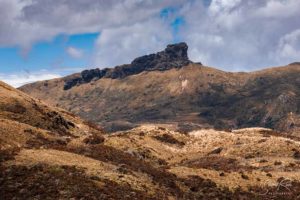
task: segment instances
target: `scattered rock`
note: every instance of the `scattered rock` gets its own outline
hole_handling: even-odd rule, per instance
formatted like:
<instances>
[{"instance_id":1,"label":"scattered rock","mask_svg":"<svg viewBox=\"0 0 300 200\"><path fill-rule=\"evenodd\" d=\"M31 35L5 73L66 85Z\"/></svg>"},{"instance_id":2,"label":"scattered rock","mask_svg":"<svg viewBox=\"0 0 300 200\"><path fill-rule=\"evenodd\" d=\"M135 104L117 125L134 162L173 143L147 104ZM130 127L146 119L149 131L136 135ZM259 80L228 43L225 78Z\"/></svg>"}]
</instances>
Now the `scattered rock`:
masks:
<instances>
[{"instance_id":1,"label":"scattered rock","mask_svg":"<svg viewBox=\"0 0 300 200\"><path fill-rule=\"evenodd\" d=\"M276 161L275 160L274 165L281 165L283 163L280 161Z\"/></svg>"},{"instance_id":2,"label":"scattered rock","mask_svg":"<svg viewBox=\"0 0 300 200\"><path fill-rule=\"evenodd\" d=\"M264 163L269 162L265 159L261 159L259 162L260 163Z\"/></svg>"},{"instance_id":3,"label":"scattered rock","mask_svg":"<svg viewBox=\"0 0 300 200\"><path fill-rule=\"evenodd\" d=\"M255 158L255 155L249 154L245 156L245 159L250 159Z\"/></svg>"},{"instance_id":4,"label":"scattered rock","mask_svg":"<svg viewBox=\"0 0 300 200\"><path fill-rule=\"evenodd\" d=\"M249 180L249 177L246 175L242 173L241 176L243 179L248 180Z\"/></svg>"},{"instance_id":5,"label":"scattered rock","mask_svg":"<svg viewBox=\"0 0 300 200\"><path fill-rule=\"evenodd\" d=\"M158 131L159 130L165 131L167 129L163 127L158 127Z\"/></svg>"},{"instance_id":6,"label":"scattered rock","mask_svg":"<svg viewBox=\"0 0 300 200\"><path fill-rule=\"evenodd\" d=\"M295 167L297 165L294 163L289 163L288 167Z\"/></svg>"},{"instance_id":7,"label":"scattered rock","mask_svg":"<svg viewBox=\"0 0 300 200\"><path fill-rule=\"evenodd\" d=\"M293 157L296 159L300 159L300 151L299 150L295 150L293 154Z\"/></svg>"},{"instance_id":8,"label":"scattered rock","mask_svg":"<svg viewBox=\"0 0 300 200\"><path fill-rule=\"evenodd\" d=\"M262 139L258 141L258 143L262 143L267 141L267 139Z\"/></svg>"},{"instance_id":9,"label":"scattered rock","mask_svg":"<svg viewBox=\"0 0 300 200\"><path fill-rule=\"evenodd\" d=\"M92 180L99 181L102 180L97 176L90 176L91 181Z\"/></svg>"},{"instance_id":10,"label":"scattered rock","mask_svg":"<svg viewBox=\"0 0 300 200\"><path fill-rule=\"evenodd\" d=\"M217 148L210 152L209 155L212 154L220 154L223 149L224 148L221 147Z\"/></svg>"},{"instance_id":11,"label":"scattered rock","mask_svg":"<svg viewBox=\"0 0 300 200\"><path fill-rule=\"evenodd\" d=\"M225 176L225 174L226 173L222 172L218 175L221 176Z\"/></svg>"},{"instance_id":12,"label":"scattered rock","mask_svg":"<svg viewBox=\"0 0 300 200\"><path fill-rule=\"evenodd\" d=\"M121 164L117 169L120 173L125 174L130 174L131 173L127 166L125 164Z\"/></svg>"},{"instance_id":13,"label":"scattered rock","mask_svg":"<svg viewBox=\"0 0 300 200\"><path fill-rule=\"evenodd\" d=\"M139 137L140 136L142 137L146 135L146 133L142 131L139 133Z\"/></svg>"},{"instance_id":14,"label":"scattered rock","mask_svg":"<svg viewBox=\"0 0 300 200\"><path fill-rule=\"evenodd\" d=\"M267 173L266 176L271 177L272 177L272 174L271 173Z\"/></svg>"},{"instance_id":15,"label":"scattered rock","mask_svg":"<svg viewBox=\"0 0 300 200\"><path fill-rule=\"evenodd\" d=\"M92 135L91 135L84 139L83 141L85 144L89 144L94 145L103 143L105 139L103 138L105 137L103 137L98 134L94 134Z\"/></svg>"}]
</instances>

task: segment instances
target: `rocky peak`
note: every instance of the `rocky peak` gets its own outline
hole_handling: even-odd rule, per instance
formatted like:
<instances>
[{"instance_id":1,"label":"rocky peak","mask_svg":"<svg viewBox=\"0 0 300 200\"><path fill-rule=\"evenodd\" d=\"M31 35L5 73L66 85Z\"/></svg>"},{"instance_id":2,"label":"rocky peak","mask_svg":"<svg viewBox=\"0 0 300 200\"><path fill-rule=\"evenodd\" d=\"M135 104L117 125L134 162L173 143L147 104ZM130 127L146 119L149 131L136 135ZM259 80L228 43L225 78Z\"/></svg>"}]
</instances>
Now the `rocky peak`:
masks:
<instances>
[{"instance_id":1,"label":"rocky peak","mask_svg":"<svg viewBox=\"0 0 300 200\"><path fill-rule=\"evenodd\" d=\"M171 58L179 58L183 59L188 60L188 55L187 53L188 47L186 43L183 42L181 43L168 45L164 52Z\"/></svg>"},{"instance_id":2,"label":"rocky peak","mask_svg":"<svg viewBox=\"0 0 300 200\"><path fill-rule=\"evenodd\" d=\"M167 46L165 50L157 53L143 56L135 59L129 64L113 67L115 68L106 68L101 70L97 68L97 69L86 70L82 71L79 77L66 79L64 87L64 90L67 90L78 84L88 83L92 80L95 80L103 78L110 78L114 79L121 78L140 73L144 71L163 71L168 70L174 68L180 68L187 65L192 62L188 59L188 55L187 53L188 47L186 43L182 42L183 43L172 44Z\"/></svg>"},{"instance_id":3,"label":"rocky peak","mask_svg":"<svg viewBox=\"0 0 300 200\"><path fill-rule=\"evenodd\" d=\"M292 62L294 63L290 63L289 65L300 65L300 62Z\"/></svg>"}]
</instances>

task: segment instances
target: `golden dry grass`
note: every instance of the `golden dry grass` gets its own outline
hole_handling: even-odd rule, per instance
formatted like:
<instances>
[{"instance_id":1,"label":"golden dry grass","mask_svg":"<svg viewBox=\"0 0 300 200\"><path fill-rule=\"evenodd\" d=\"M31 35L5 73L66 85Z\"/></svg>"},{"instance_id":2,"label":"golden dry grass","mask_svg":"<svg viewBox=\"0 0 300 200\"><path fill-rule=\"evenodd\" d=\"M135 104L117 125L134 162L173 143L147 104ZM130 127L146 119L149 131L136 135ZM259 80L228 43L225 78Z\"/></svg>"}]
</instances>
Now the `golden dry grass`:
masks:
<instances>
[{"instance_id":1,"label":"golden dry grass","mask_svg":"<svg viewBox=\"0 0 300 200\"><path fill-rule=\"evenodd\" d=\"M61 109L49 105L39 100L35 99L20 91L11 87L3 82L0 82L0 147L1 149L17 147L23 147L29 140L38 138L48 140L61 139L62 136L71 137L78 137L83 135L87 135L93 132L97 132L94 128L90 127L79 118Z\"/></svg>"},{"instance_id":2,"label":"golden dry grass","mask_svg":"<svg viewBox=\"0 0 300 200\"><path fill-rule=\"evenodd\" d=\"M90 158L85 156L58 150L48 149L24 149L19 152L14 161L10 161L5 164L8 165L23 165L27 166L39 164L45 164L51 166L74 166L83 169L87 175L99 177L99 179L107 179L113 181L122 185L128 185L129 184L131 188L142 191L146 190L153 194L153 190L157 187L151 183L151 179L145 174L136 172L132 172L132 174L124 174L119 172L118 169L119 167L115 165Z\"/></svg>"},{"instance_id":3,"label":"golden dry grass","mask_svg":"<svg viewBox=\"0 0 300 200\"><path fill-rule=\"evenodd\" d=\"M210 130L203 130L195 131L185 134L167 130L163 130L157 126L145 125L124 133L120 132L106 137L105 144L124 151L130 152L135 155L143 156L151 162L161 159L166 161L170 172L174 173L180 177L186 177L190 175L196 175L205 178L209 178L221 186L225 186L234 189L241 187L245 189L251 186L271 186L276 183L278 178L283 177L300 181L300 162L292 156L295 150L300 150L300 142L288 138L270 135L266 135L266 131L272 130L261 128L251 128L236 130L229 132ZM185 142L184 146L162 142L153 137L167 133L179 141ZM209 153L218 148L222 148L221 152L214 155ZM198 167L189 165L192 163L200 163ZM245 180L241 174L247 175L249 179ZM232 158L237 161L230 164ZM223 172L226 176L219 176ZM270 173L271 177L266 174ZM226 163L227 159L230 163Z\"/></svg>"}]
</instances>

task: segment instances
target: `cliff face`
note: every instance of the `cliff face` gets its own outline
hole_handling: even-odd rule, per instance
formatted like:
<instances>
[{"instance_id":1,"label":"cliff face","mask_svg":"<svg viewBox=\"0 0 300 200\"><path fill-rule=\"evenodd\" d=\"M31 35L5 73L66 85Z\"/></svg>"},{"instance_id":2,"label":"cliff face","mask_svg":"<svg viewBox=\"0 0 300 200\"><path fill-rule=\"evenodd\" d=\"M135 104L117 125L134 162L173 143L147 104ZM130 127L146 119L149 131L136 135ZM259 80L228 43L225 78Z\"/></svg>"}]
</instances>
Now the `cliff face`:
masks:
<instances>
[{"instance_id":1,"label":"cliff face","mask_svg":"<svg viewBox=\"0 0 300 200\"><path fill-rule=\"evenodd\" d=\"M146 55L135 59L129 64L113 67L115 68L107 68L100 70L99 68L95 69L87 70L82 71L78 77L74 77L67 79L64 86L64 90L71 89L73 86L88 83L93 80L97 80L103 78L120 79L131 75L138 74L145 71L163 71L168 70L174 68L180 68L189 64L190 62L187 53L188 47L186 43L177 43L179 44L168 45L164 51L159 52L155 54Z\"/></svg>"}]
</instances>

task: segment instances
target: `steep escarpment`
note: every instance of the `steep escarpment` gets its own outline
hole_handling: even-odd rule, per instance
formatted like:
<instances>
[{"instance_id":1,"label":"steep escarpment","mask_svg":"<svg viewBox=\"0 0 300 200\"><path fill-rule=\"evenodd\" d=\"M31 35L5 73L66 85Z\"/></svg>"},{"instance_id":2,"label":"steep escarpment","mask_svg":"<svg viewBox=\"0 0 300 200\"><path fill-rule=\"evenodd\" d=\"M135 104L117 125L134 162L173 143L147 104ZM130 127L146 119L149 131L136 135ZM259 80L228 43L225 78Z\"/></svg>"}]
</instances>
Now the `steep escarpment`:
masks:
<instances>
[{"instance_id":1,"label":"steep escarpment","mask_svg":"<svg viewBox=\"0 0 300 200\"><path fill-rule=\"evenodd\" d=\"M138 74L145 71L163 71L168 70L172 68L179 68L186 65L190 63L187 53L188 47L185 43L177 43L179 44L168 45L164 51L159 52L155 54L146 55L135 59L129 64L114 67L114 68L97 69L85 70L81 72L81 73L74 77L65 78L64 90L70 89L74 86L80 84L88 83L93 80L97 80L103 78L110 78L115 79L119 78L124 78L131 75Z\"/></svg>"}]
</instances>

